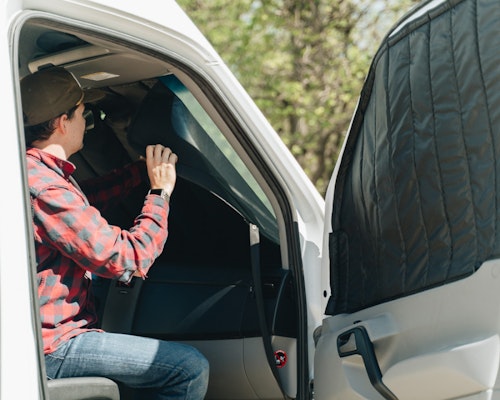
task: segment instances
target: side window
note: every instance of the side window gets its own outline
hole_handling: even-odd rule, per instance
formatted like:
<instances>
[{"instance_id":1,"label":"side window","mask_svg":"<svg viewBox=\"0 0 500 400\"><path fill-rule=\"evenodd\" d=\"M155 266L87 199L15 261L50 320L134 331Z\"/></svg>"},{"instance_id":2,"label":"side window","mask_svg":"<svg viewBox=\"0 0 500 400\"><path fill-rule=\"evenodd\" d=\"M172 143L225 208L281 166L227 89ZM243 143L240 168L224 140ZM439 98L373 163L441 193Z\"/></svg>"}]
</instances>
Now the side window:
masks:
<instances>
[{"instance_id":1,"label":"side window","mask_svg":"<svg viewBox=\"0 0 500 400\"><path fill-rule=\"evenodd\" d=\"M128 139L139 151L149 142L162 142L173 147L180 158L178 165L179 175L195 183L219 197L229 205L247 221L256 224L266 236L274 242L278 244L278 229L275 215L268 199L241 159L195 98L173 74L159 79L141 106L130 128ZM170 131L166 134L165 127Z\"/></svg>"},{"instance_id":2,"label":"side window","mask_svg":"<svg viewBox=\"0 0 500 400\"><path fill-rule=\"evenodd\" d=\"M137 153L141 154L149 143L161 143L172 148L179 157L177 168L179 180L172 199L172 211L170 217L172 227L165 257L170 259L185 260L194 256L192 247L200 248L204 264L238 261L233 267L249 265L249 250L248 223L259 226L264 241L274 254L279 254L279 241L277 221L269 201L241 159L195 98L174 75L168 75L157 80L141 102L128 128L127 140ZM280 256L274 256L268 263L280 267ZM181 232L185 232L184 239L180 238Z\"/></svg>"}]
</instances>

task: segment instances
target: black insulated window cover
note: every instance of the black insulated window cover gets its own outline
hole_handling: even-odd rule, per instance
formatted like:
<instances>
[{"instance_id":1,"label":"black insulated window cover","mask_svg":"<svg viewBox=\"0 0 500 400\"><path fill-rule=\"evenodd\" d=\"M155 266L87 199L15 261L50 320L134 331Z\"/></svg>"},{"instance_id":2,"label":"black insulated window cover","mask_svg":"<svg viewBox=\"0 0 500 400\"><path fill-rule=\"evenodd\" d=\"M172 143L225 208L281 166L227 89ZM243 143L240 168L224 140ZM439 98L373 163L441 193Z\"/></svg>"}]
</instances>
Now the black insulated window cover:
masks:
<instances>
[{"instance_id":1,"label":"black insulated window cover","mask_svg":"<svg viewBox=\"0 0 500 400\"><path fill-rule=\"evenodd\" d=\"M332 297L327 308L327 314L347 313L453 281L474 273L484 261L500 256L499 218L500 195L500 0L466 0L443 2L407 24L384 40L372 64L347 141L336 184L330 243Z\"/></svg>"}]
</instances>

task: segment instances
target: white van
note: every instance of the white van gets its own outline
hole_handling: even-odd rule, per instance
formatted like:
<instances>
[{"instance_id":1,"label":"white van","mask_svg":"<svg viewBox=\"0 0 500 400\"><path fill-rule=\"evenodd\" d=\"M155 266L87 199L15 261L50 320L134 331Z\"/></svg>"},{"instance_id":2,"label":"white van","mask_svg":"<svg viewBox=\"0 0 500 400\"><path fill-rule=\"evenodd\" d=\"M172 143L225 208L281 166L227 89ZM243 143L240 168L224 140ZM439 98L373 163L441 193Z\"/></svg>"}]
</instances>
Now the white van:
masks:
<instances>
[{"instance_id":1,"label":"white van","mask_svg":"<svg viewBox=\"0 0 500 400\"><path fill-rule=\"evenodd\" d=\"M1 118L2 122L0 264L0 399L50 399L54 400L127 399L114 382L96 377L46 381L41 344L29 196L26 182L25 149L19 79L44 67L61 66L73 73L83 87L99 89L106 95L92 106L95 126L85 134L85 147L70 160L77 166L76 180L99 176L140 156L148 143L169 145L179 156L178 182L172 198L167 246L144 282L138 278L127 287L95 276L93 280L102 329L189 343L197 347L211 362L207 400L300 399L500 399L500 180L500 2L496 0L435 0L425 2L404 17L386 37L374 59L324 202L281 140L205 38L173 0L1 0L0 21ZM127 228L148 188L142 188L104 214L111 223Z\"/></svg>"}]
</instances>

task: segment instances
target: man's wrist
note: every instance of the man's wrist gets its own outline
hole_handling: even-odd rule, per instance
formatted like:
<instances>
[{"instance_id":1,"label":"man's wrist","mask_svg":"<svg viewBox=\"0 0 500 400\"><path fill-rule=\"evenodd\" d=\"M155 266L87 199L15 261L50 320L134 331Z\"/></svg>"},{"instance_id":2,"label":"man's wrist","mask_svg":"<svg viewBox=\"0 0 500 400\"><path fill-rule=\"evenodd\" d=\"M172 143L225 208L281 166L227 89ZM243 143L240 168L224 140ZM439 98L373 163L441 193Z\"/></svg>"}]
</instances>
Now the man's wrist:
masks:
<instances>
[{"instance_id":1,"label":"man's wrist","mask_svg":"<svg viewBox=\"0 0 500 400\"><path fill-rule=\"evenodd\" d=\"M150 189L148 193L148 195L151 194L158 195L165 199L168 204L170 201L170 197L166 190L162 189Z\"/></svg>"}]
</instances>

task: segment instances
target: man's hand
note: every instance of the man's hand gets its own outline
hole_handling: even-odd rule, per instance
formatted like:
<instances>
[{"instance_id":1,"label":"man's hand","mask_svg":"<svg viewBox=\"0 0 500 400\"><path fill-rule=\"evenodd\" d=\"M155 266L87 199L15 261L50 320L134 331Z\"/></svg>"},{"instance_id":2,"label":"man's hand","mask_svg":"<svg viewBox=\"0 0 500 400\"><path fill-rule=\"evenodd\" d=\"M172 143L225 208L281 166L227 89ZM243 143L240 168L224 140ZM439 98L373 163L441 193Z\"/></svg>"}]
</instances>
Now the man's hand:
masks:
<instances>
[{"instance_id":1,"label":"man's hand","mask_svg":"<svg viewBox=\"0 0 500 400\"><path fill-rule=\"evenodd\" d=\"M176 181L176 170L175 166L177 162L178 158L176 154L172 152L170 148L158 144L156 145L148 145L146 148L146 164L151 186L151 189L164 189L170 197L174 189Z\"/></svg>"}]
</instances>

